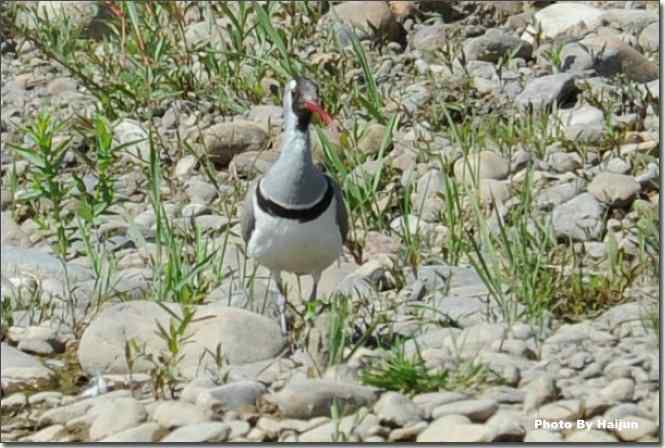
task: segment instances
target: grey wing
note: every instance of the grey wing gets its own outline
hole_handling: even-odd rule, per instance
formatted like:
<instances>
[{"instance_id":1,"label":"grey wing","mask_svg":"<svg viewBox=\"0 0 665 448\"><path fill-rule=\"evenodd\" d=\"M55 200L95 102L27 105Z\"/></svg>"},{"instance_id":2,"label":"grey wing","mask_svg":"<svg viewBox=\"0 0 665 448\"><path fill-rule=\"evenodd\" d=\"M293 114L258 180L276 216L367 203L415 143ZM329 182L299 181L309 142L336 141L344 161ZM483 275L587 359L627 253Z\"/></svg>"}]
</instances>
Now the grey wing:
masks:
<instances>
[{"instance_id":1,"label":"grey wing","mask_svg":"<svg viewBox=\"0 0 665 448\"><path fill-rule=\"evenodd\" d=\"M259 181L251 182L242 205L241 216L241 231L243 239L248 244L255 226L255 222L253 202L254 193L258 182Z\"/></svg>"},{"instance_id":2,"label":"grey wing","mask_svg":"<svg viewBox=\"0 0 665 448\"><path fill-rule=\"evenodd\" d=\"M346 242L349 230L349 221L348 212L344 201L343 194L337 183L334 179L330 178L334 191L336 207L336 221L339 228L343 243Z\"/></svg>"}]
</instances>

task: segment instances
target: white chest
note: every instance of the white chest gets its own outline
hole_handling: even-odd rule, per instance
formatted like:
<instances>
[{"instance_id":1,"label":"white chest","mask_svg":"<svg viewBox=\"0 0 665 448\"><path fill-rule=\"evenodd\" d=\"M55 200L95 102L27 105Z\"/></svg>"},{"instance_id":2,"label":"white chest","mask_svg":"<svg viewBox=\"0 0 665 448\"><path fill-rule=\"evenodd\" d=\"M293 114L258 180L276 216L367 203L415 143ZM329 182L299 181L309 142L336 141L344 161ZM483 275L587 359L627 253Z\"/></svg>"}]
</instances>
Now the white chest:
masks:
<instances>
[{"instance_id":1,"label":"white chest","mask_svg":"<svg viewBox=\"0 0 665 448\"><path fill-rule=\"evenodd\" d=\"M340 232L336 222L336 203L334 197L327 210L316 219L308 222L303 222L272 216L262 211L258 206L254 197L253 205L254 209L255 227L248 244L248 255L270 269L301 274L307 274L323 270L331 264L341 255L342 247L342 241Z\"/></svg>"}]
</instances>

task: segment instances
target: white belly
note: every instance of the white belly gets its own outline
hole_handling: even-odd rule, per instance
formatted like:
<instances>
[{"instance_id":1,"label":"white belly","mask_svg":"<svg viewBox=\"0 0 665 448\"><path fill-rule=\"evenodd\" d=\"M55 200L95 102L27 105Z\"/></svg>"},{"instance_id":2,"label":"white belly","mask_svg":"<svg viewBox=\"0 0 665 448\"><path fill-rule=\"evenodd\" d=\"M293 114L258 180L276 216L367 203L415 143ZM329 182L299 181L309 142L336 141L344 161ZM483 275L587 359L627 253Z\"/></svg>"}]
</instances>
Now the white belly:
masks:
<instances>
[{"instance_id":1,"label":"white belly","mask_svg":"<svg viewBox=\"0 0 665 448\"><path fill-rule=\"evenodd\" d=\"M342 254L342 242L341 235L336 222L336 203L334 198L326 211L316 219L311 221L302 223L297 221L272 216L264 212L258 207L254 197L254 210L255 226L248 244L248 255L266 267L272 270L291 272L299 274L308 274L322 271L331 264Z\"/></svg>"}]
</instances>

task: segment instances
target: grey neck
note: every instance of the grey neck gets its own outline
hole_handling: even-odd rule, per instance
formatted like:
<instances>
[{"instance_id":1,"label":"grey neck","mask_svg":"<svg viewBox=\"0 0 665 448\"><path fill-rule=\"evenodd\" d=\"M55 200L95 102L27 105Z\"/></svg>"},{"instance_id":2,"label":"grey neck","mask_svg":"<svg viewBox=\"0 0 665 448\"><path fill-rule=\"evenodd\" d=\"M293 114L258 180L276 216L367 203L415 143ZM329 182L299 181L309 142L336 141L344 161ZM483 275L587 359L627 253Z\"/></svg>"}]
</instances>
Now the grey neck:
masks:
<instances>
[{"instance_id":1,"label":"grey neck","mask_svg":"<svg viewBox=\"0 0 665 448\"><path fill-rule=\"evenodd\" d=\"M272 166L261 183L262 192L268 198L285 206L309 206L313 205L322 198L327 187L327 183L323 175L318 168L314 165L310 148L310 136L308 127L299 126L297 117L291 112L285 118L285 137L278 160Z\"/></svg>"}]
</instances>

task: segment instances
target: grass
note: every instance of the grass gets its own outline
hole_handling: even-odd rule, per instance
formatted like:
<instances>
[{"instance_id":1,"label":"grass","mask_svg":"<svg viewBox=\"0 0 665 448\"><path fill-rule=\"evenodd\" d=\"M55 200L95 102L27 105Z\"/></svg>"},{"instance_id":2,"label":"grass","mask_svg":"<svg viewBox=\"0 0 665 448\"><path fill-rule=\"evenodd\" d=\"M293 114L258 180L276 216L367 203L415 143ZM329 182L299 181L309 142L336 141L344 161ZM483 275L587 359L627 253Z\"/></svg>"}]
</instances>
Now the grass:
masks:
<instances>
[{"instance_id":1,"label":"grass","mask_svg":"<svg viewBox=\"0 0 665 448\"><path fill-rule=\"evenodd\" d=\"M188 313L222 283L239 275L252 298L247 308L263 312L268 305L253 293L259 279L246 262L233 272L228 268L235 238L231 224L213 234L168 212L185 187L173 174L173 161L192 153L200 163L199 171L220 193L229 185L232 191L209 205L214 214L235 219L246 186L214 167L196 140L183 137L190 130L179 124L174 136L159 132L159 119L176 99L206 106L205 113L222 118L241 114L259 104L281 104L281 95L265 87L271 83L282 85L296 73L318 80L324 104L337 118L339 138L316 127L326 169L343 187L352 222L350 247L357 262L367 262L366 235L375 230L401 241L392 274L399 287L405 286L407 269L415 275L420 267L431 262L474 266L507 323L524 320L540 328L551 314L568 322L589 318L626 299L631 288L654 284L659 272L660 235L657 208L640 208L633 231L638 253L630 253L608 235L608 255L601 265L590 260L580 244L556 241L546 216L535 212L535 198L543 183L540 167L530 163L521 175L509 174L514 201L501 207L479 202L477 171L468 183L455 178L454 163L446 145L459 155L468 171L477 152L493 150L509 161L519 149L543 160L552 144L580 154L585 161L619 155L629 131L618 124L615 115L636 114L638 130L657 101L641 86L623 79L611 80L612 92L600 94L584 87L579 99L603 111L606 135L599 143L565 140L552 113L517 114L505 103L480 94L455 34L431 59L457 75L419 74L407 60L403 73L411 84L426 83L433 97L413 113L390 107L395 87L376 76L385 56L352 33L350 47L342 48L332 32L318 26L322 5L311 2L282 2L252 3L114 2L105 21L107 32L97 40L88 38L67 18L39 16L34 27L15 24L10 15L27 11L25 3L13 2L3 20L9 33L37 48L42 57L73 78L96 100L96 111L67 114L47 103L10 141L17 159L2 181L18 199L11 210L19 223L32 218L64 263L81 254L87 258L95 278L93 293L96 303L128 299L116 293L114 281L121 262L105 242L102 225L112 219L126 219L137 250L149 254L154 283L144 298L181 305L184 312L158 331L169 347L168 356L155 360L155 382L167 389L177 382L177 365L192 317ZM362 347L393 348L387 360L366 371L364 380L388 389L415 392L489 380L487 375L458 372L436 372L426 369L421 358L405 358L391 328L398 304L389 303L384 292L363 300L337 296L308 306L304 321L330 310L329 365L346 362ZM406 146L416 153L416 161L440 172L445 186L435 193L442 206L438 215L426 222L421 205L412 201L417 182L403 184L392 158ZM118 211L129 198L120 197L118 182L129 172L141 172L142 205L155 216L154 237L133 223L134 216ZM126 117L144 122L150 145L149 161L126 158L133 141L119 146L114 139L114 125ZM51 306L22 294L2 302L4 320L11 323L13 311L30 309L37 321L47 318ZM386 125L380 148L368 154L358 150L358 142L369 124ZM196 8L203 8L211 41L193 41L187 16ZM633 176L660 159L656 151L631 156ZM391 221L411 215L419 219L420 226L390 229ZM499 81L516 68L512 54L498 63ZM554 46L547 56L554 71L561 69L561 48ZM658 315L647 311L644 324L659 333ZM370 176L351 175L369 162L379 166ZM447 238L425 233L436 226L445 226ZM425 135L410 142L405 136L417 128ZM93 172L98 179L93 187L86 184L85 175ZM314 42L320 53L309 51ZM537 41L542 31L534 26Z\"/></svg>"}]
</instances>

